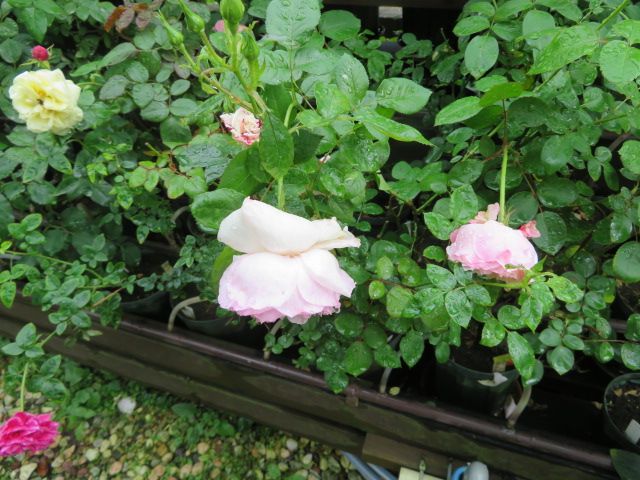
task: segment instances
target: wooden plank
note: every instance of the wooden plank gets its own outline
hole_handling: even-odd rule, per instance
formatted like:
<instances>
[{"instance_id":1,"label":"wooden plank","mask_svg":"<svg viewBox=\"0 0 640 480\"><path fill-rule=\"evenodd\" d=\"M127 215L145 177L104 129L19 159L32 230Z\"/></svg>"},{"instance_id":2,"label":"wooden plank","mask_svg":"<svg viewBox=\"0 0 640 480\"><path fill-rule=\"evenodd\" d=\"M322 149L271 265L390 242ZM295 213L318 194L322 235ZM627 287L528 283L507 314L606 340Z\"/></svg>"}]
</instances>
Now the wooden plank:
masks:
<instances>
[{"instance_id":1,"label":"wooden plank","mask_svg":"<svg viewBox=\"0 0 640 480\"><path fill-rule=\"evenodd\" d=\"M47 350L62 354L86 366L106 370L123 377L133 380L162 391L166 391L188 400L201 402L209 406L229 413L246 417L262 424L321 442L360 455L364 439L364 433L331 422L318 420L255 398L250 398L213 386L201 383L188 378L150 367L140 362L98 349L83 343L77 343L71 346L65 344L65 340L55 337L47 344ZM4 318L0 322L0 332L4 335L14 336L24 323Z\"/></svg>"},{"instance_id":2,"label":"wooden plank","mask_svg":"<svg viewBox=\"0 0 640 480\"><path fill-rule=\"evenodd\" d=\"M362 451L362 458L366 461L371 463L378 462L375 464L385 467L393 467L399 464L406 467L419 471L422 463L425 467L424 472L438 477L447 478L448 467L451 462L451 458L424 449L375 434L367 434ZM466 464L462 462L458 462L453 464L456 467Z\"/></svg>"},{"instance_id":3,"label":"wooden plank","mask_svg":"<svg viewBox=\"0 0 640 480\"><path fill-rule=\"evenodd\" d=\"M103 329L104 335L94 338L91 343L91 349L101 348L121 355L132 356L157 370L168 371L188 376L204 384L217 386L248 398L253 398L316 418L321 417L363 432L372 433L446 455L454 454L464 460L481 460L495 469L511 472L523 478L538 479L541 471L548 480L564 480L568 478L579 480L591 480L607 478L603 475L577 469L575 464L562 464L562 460L554 457L541 458L531 457L531 453L523 449L509 448L502 444L491 443L486 439L362 402L356 406L345 402L343 398L318 388L300 384L242 367L152 339L127 332ZM51 328L43 314L33 307L17 303L14 309L4 313L30 319L45 329ZM217 340L208 338L212 343Z\"/></svg>"}]
</instances>

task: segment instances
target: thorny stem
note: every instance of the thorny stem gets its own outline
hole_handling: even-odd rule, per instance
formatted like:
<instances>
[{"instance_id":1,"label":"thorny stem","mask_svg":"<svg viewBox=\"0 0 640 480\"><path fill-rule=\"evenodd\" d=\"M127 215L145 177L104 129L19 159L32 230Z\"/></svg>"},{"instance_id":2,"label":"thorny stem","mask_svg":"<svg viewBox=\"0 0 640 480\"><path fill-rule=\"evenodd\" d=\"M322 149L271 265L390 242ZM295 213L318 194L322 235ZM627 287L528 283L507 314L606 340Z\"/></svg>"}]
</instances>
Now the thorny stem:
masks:
<instances>
[{"instance_id":1,"label":"thorny stem","mask_svg":"<svg viewBox=\"0 0 640 480\"><path fill-rule=\"evenodd\" d=\"M24 412L25 397L26 389L26 382L30 365L30 362L26 362L23 372L20 390L19 411Z\"/></svg>"},{"instance_id":2,"label":"thorny stem","mask_svg":"<svg viewBox=\"0 0 640 480\"><path fill-rule=\"evenodd\" d=\"M284 188L283 177L279 177L277 180L277 199L278 209L283 210L285 206L285 195Z\"/></svg>"},{"instance_id":3,"label":"thorny stem","mask_svg":"<svg viewBox=\"0 0 640 480\"><path fill-rule=\"evenodd\" d=\"M622 12L622 10L628 6L630 2L630 0L623 0L618 7L614 10L612 12L609 16L605 18L597 28L596 30L599 31L618 15L618 14Z\"/></svg>"},{"instance_id":4,"label":"thorny stem","mask_svg":"<svg viewBox=\"0 0 640 480\"><path fill-rule=\"evenodd\" d=\"M500 198L499 203L500 207L499 216L499 221L504 224L506 224L506 181L509 153L509 147L507 135L507 114L505 109L504 111L504 126L503 149L503 154L500 178ZM503 103L503 110L504 108L504 101Z\"/></svg>"}]
</instances>

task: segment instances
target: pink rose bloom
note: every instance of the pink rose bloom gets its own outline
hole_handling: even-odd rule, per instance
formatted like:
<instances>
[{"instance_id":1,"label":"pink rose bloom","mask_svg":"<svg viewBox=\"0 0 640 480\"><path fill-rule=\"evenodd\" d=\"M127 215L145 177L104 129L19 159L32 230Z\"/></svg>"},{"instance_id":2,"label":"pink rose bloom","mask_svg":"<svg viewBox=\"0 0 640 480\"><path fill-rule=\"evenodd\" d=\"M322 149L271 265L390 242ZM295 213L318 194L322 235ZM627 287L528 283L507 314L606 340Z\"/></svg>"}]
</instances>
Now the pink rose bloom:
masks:
<instances>
[{"instance_id":1,"label":"pink rose bloom","mask_svg":"<svg viewBox=\"0 0 640 480\"><path fill-rule=\"evenodd\" d=\"M496 221L499 210L499 204L489 205L487 212L481 212L467 224L452 232L450 237L451 245L446 248L448 259L461 263L465 270L472 270L480 274L500 278L506 280L520 280L524 277L526 270L531 269L538 261L537 253L528 238L540 237L534 221L528 223L516 230Z\"/></svg>"},{"instance_id":2,"label":"pink rose bloom","mask_svg":"<svg viewBox=\"0 0 640 480\"><path fill-rule=\"evenodd\" d=\"M220 117L226 130L229 131L234 139L249 146L259 140L262 124L261 120L257 118L249 111L241 107L232 114L227 113L220 115Z\"/></svg>"},{"instance_id":3,"label":"pink rose bloom","mask_svg":"<svg viewBox=\"0 0 640 480\"><path fill-rule=\"evenodd\" d=\"M225 21L221 19L217 21L214 25L214 30L218 32L224 32L225 26ZM243 24L239 24L238 27L238 32L242 32L248 28L247 26Z\"/></svg>"},{"instance_id":4,"label":"pink rose bloom","mask_svg":"<svg viewBox=\"0 0 640 480\"><path fill-rule=\"evenodd\" d=\"M235 256L220 280L218 301L220 306L244 316L253 316L261 323L271 323L285 316L295 323L305 323L310 316L330 314L340 309L340 295L349 297L355 286L353 279L341 269L337 260L330 250L335 248L358 247L361 242L345 229L341 229L336 219L311 221L282 211L262 202L246 198L241 208L233 212L221 222L217 239L245 255Z\"/></svg>"},{"instance_id":5,"label":"pink rose bloom","mask_svg":"<svg viewBox=\"0 0 640 480\"><path fill-rule=\"evenodd\" d=\"M34 452L38 452L47 449L55 440L59 433L59 424L51 420L51 414L32 414L25 412L18 412L12 417L0 426L0 457L13 456L27 451Z\"/></svg>"}]
</instances>

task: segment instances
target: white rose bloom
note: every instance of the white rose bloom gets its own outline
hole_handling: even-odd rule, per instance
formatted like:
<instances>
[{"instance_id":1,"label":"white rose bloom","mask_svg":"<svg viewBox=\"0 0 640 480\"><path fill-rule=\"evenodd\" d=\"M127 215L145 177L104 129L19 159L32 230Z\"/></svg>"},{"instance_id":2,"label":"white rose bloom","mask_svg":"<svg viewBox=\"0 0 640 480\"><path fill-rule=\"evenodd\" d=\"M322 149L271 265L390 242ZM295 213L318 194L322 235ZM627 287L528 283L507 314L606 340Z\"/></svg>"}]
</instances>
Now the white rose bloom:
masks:
<instances>
[{"instance_id":1,"label":"white rose bloom","mask_svg":"<svg viewBox=\"0 0 640 480\"><path fill-rule=\"evenodd\" d=\"M9 90L9 95L15 109L30 131L40 133L49 131L58 135L63 135L69 132L73 126L82 120L83 112L77 105L81 89L75 84L65 78L61 70L43 70L24 72L14 78L13 83Z\"/></svg>"}]
</instances>

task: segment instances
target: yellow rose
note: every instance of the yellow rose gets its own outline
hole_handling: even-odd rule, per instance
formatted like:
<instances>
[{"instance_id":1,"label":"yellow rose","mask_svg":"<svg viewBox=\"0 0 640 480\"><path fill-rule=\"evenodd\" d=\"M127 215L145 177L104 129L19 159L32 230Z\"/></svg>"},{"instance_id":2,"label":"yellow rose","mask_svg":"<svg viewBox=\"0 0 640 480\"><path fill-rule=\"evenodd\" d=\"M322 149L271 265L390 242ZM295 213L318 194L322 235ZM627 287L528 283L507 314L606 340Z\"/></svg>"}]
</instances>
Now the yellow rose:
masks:
<instances>
[{"instance_id":1,"label":"yellow rose","mask_svg":"<svg viewBox=\"0 0 640 480\"><path fill-rule=\"evenodd\" d=\"M37 133L49 131L58 135L64 135L83 118L83 112L77 105L81 89L70 80L66 80L62 71L58 69L53 71L43 69L41 70L24 72L14 78L13 83L9 90L9 95L15 109L30 131Z\"/></svg>"}]
</instances>

